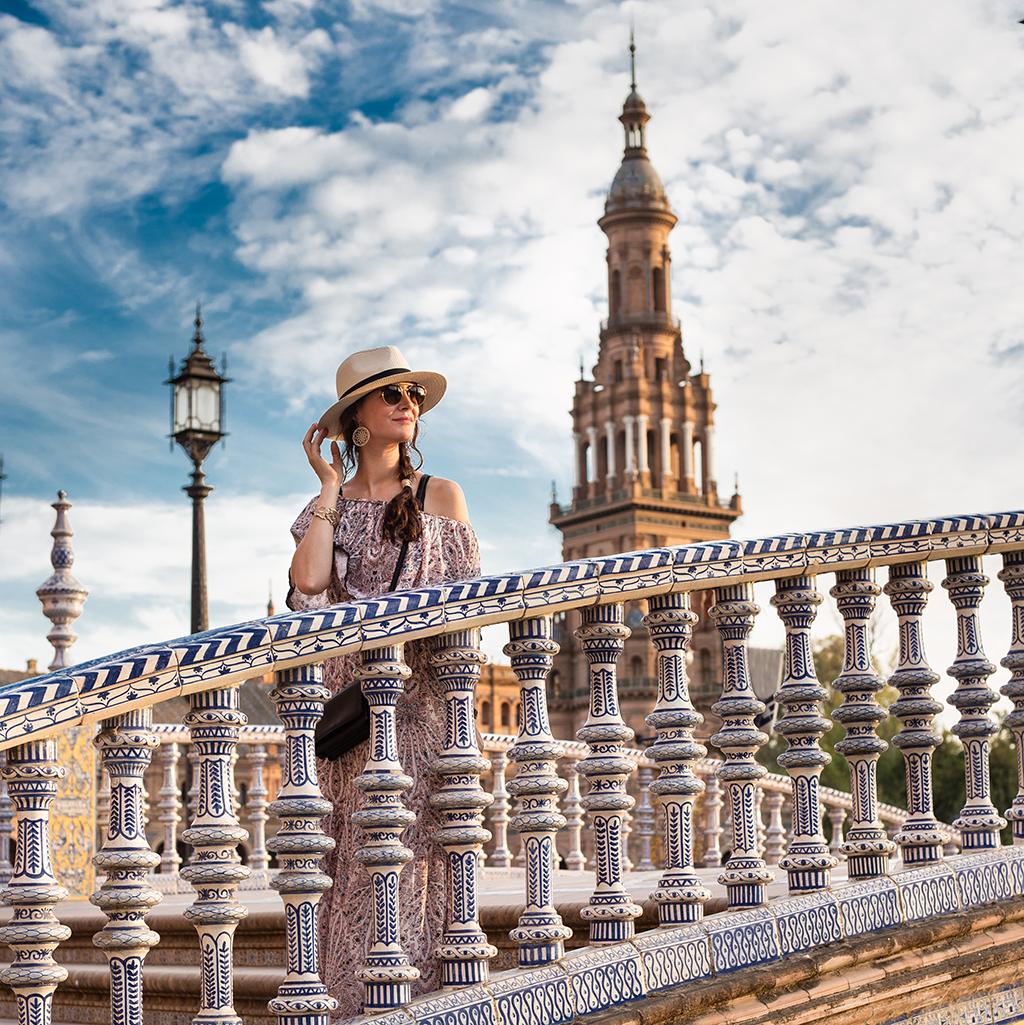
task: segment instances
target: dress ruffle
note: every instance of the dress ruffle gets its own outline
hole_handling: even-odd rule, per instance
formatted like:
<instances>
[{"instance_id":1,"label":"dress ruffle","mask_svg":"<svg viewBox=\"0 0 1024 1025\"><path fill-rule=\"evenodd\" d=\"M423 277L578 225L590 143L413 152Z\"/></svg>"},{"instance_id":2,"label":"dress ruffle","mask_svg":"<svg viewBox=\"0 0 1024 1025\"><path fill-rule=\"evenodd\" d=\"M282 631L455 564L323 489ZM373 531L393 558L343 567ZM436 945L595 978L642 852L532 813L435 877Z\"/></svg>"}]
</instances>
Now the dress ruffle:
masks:
<instances>
[{"instance_id":1,"label":"dress ruffle","mask_svg":"<svg viewBox=\"0 0 1024 1025\"><path fill-rule=\"evenodd\" d=\"M446 911L444 850L432 839L440 823L429 803L432 763L440 752L444 735L444 697L430 663L431 639L406 642L404 656L411 673L396 711L398 752L404 771L415 780L403 801L417 818L403 833L402 842L413 851L413 858L402 870L399 883L400 933L404 950L421 974L412 993L426 993L440 988L440 967L434 955L443 931ZM343 1019L361 1013L362 987L353 976L367 949L371 920L369 875L354 859L355 851L364 844L365 833L350 821L363 796L353 784L368 760L366 742L334 761L317 760L320 788L334 809L323 821L323 829L336 840L335 850L324 859L324 870L334 881L320 904L320 946L324 983L339 1003L337 1015ZM400 549L382 536L384 501L341 498L337 502L340 521L335 531L335 553L330 583L322 593L308 596L291 587L287 607L297 611L383 594L389 587ZM472 527L462 521L423 512L421 538L410 543L397 589L421 587L478 576L480 571L479 543ZM351 653L328 660L323 665L325 686L333 693L351 684L360 656ZM297 544L308 530L316 498L304 507L291 529Z\"/></svg>"}]
</instances>

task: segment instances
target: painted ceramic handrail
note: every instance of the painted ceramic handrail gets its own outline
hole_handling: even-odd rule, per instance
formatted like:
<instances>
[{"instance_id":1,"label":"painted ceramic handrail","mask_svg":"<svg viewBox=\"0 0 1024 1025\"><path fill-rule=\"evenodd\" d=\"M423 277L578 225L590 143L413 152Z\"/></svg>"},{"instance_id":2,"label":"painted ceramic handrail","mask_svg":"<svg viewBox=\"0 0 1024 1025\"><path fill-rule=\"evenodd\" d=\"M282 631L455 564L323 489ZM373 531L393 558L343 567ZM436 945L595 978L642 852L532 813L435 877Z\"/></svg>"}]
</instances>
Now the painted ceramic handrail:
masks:
<instances>
[{"instance_id":1,"label":"painted ceramic handrail","mask_svg":"<svg viewBox=\"0 0 1024 1025\"><path fill-rule=\"evenodd\" d=\"M1024 511L956 516L814 532L785 534L746 541L729 539L583 559L525 571L492 575L302 612L294 612L215 629L159 644L144 645L0 688L0 751L24 740L45 738L68 726L101 720L174 697L216 688L269 672L314 664L337 655L574 608L790 577L1024 549Z\"/></svg>"}]
</instances>

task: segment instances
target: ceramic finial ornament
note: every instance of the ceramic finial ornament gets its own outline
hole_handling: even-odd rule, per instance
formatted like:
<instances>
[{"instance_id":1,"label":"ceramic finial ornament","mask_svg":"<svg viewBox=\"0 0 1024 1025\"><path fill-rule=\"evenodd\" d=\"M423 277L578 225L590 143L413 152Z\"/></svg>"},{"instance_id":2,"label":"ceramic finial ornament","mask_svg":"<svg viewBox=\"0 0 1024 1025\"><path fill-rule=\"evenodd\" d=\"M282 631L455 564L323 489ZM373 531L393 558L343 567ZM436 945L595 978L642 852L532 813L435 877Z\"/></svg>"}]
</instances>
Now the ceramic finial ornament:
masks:
<instances>
[{"instance_id":1,"label":"ceramic finial ornament","mask_svg":"<svg viewBox=\"0 0 1024 1025\"><path fill-rule=\"evenodd\" d=\"M70 571L74 561L71 539L73 535L68 516L71 503L67 501L66 492L61 490L52 506L56 511L56 521L51 534L53 541L51 552L52 575L37 589L36 593L43 606L43 613L54 625L46 637L54 646L54 659L47 668L51 671L68 666L67 652L77 638L70 625L81 615L88 592Z\"/></svg>"}]
</instances>

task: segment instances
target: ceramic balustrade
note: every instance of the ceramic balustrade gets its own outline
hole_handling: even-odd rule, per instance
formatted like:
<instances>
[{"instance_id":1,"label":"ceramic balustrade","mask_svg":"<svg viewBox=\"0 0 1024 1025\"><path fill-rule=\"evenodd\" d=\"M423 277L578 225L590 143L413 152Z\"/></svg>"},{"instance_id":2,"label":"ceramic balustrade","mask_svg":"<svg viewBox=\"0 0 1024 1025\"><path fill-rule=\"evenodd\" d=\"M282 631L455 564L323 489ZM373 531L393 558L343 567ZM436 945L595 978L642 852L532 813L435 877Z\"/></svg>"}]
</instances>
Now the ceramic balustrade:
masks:
<instances>
[{"instance_id":1,"label":"ceramic balustrade","mask_svg":"<svg viewBox=\"0 0 1024 1025\"><path fill-rule=\"evenodd\" d=\"M327 694L320 682L320 662L344 652L359 652L358 679L371 708L371 735L355 821L367 834L356 859L371 878L374 920L359 969L366 1012L384 1012L408 1003L418 968L408 962L399 932L398 878L410 855L401 837L414 815L401 796L413 784L397 757L395 710L405 688L404 642L431 638L434 668L445 687L446 729L433 794L451 885L444 937L436 953L447 989L515 991L519 974L488 983L488 963L495 952L479 923L479 872L509 869L508 824L520 840L525 863L523 912L511 934L521 968L535 971L562 959L571 933L558 912L555 865L582 869L582 806L596 841L596 887L585 911L611 965L640 912L626 889L622 821L635 803L633 849L640 871L661 871L654 894L662 924L697 923L710 891L697 873L694 842L701 837L703 865L713 868L729 852L721 877L731 908L766 917L767 862L819 874L790 888L816 890L840 850L849 876L883 891L894 830L906 863L935 861L947 844L945 827L934 820L929 767L934 675L924 662L920 621L925 563L944 559L958 629L952 700L966 754L967 801L956 826L965 849L995 852L1003 822L991 803L988 748L996 729L978 615L985 583L982 555L1000 552L1014 618L1004 691L1016 706L1007 723L1021 742L1024 719L1024 514L1009 513L649 550L408 592L214 630L0 688L0 749L8 810L0 793L0 873L5 829L17 828L16 861L2 896L15 910L0 932L14 956L0 976L15 992L21 1020L48 1022L55 990L67 975L52 955L69 933L55 912L65 895L50 860L49 816L63 770L55 762L53 734L66 727L94 721L110 796L95 864L102 878L93 898L108 920L95 939L111 966L111 1021L141 1021L145 956L157 939L144 920L161 895L153 880L178 877L196 889L185 917L195 925L201 952L201 990L196 1022L235 1025L233 932L247 910L239 891L253 870L280 892L285 921L286 977L269 1008L280 1023L326 1025L334 1005L319 976L318 901L330 882L319 865L332 843L319 824L328 809L317 784L312 738ZM879 804L875 779L880 682L869 661L868 618L880 589L873 576L888 566L887 593L901 619L901 661L893 678L910 794L908 811ZM812 578L834 572L833 595L846 624L844 666L836 684L853 786L851 795L819 786L822 688L808 665L806 634L818 600ZM755 757L767 738L754 721L764 708L752 691L745 647L757 608L751 586L758 581L775 581L775 604L787 627L787 665L779 730L789 742L788 776L767 773ZM646 751L633 750L618 704L614 666L626 635L623 604L647 600L646 624L658 662L659 698L648 719L657 737ZM580 609L579 641L591 664L591 713L576 742L551 736L545 686L556 651L551 616L566 609ZM724 757L708 759L694 734L701 721L685 691L685 650L694 624L688 595L713 590L710 621L723 638L725 684L714 709L723 724L711 741ZM521 720L517 737L477 736L472 698L480 667L479 626L507 623L507 652L520 687ZM281 726L249 727L238 707L238 684L273 672ZM184 726L151 724L151 708L172 695L190 701ZM155 751L154 833L148 833L144 784ZM283 758L282 785L271 795L266 772L273 747ZM1022 840L1024 760L1018 796L1008 815ZM974 861L951 859L952 873L966 887ZM633 937L637 951L674 941L666 937ZM193 847L188 865L178 867L178 840ZM564 962L570 974L584 970L574 954ZM723 829L722 796L727 798L731 830ZM831 844L821 834L822 813L830 819ZM249 785L235 785L235 762ZM759 841L758 805L767 821Z\"/></svg>"}]
</instances>

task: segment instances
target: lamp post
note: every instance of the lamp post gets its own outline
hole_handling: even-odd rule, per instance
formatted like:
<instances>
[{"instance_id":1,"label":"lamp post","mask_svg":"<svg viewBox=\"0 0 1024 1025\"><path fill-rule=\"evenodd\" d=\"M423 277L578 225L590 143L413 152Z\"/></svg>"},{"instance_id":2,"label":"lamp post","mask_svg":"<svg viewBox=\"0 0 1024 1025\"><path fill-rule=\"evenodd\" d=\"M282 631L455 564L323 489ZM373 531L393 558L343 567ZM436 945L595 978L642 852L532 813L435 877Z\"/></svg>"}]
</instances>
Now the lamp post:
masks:
<instances>
[{"instance_id":1,"label":"lamp post","mask_svg":"<svg viewBox=\"0 0 1024 1025\"><path fill-rule=\"evenodd\" d=\"M223 386L229 379L218 373L213 361L203 349L201 309L197 303L191 353L183 360L179 372L175 375L174 357L170 358L168 383L171 387L171 438L181 446L193 463L192 483L182 488L192 499L191 633L208 629L204 509L203 502L212 489L205 481L201 464L213 447L225 434L222 429L224 417Z\"/></svg>"}]
</instances>

